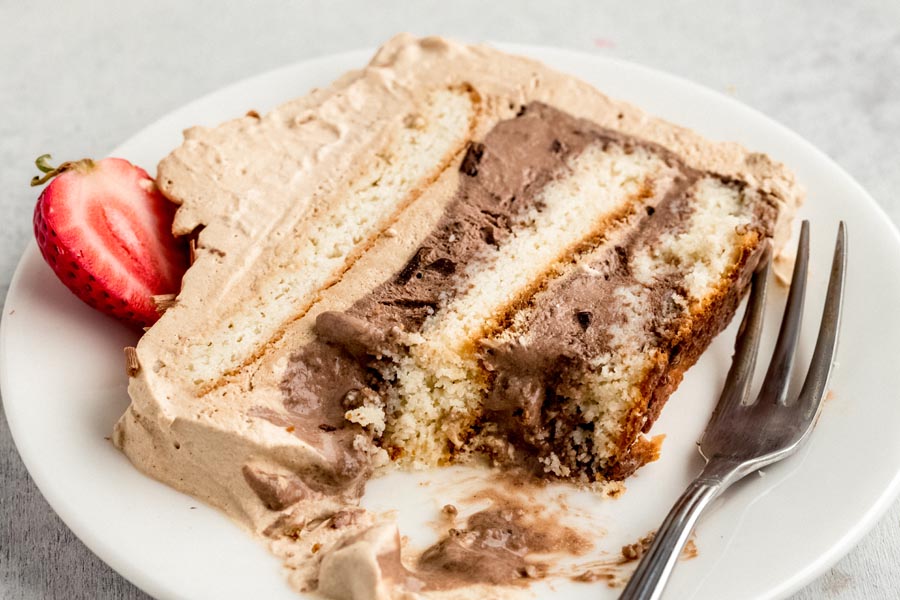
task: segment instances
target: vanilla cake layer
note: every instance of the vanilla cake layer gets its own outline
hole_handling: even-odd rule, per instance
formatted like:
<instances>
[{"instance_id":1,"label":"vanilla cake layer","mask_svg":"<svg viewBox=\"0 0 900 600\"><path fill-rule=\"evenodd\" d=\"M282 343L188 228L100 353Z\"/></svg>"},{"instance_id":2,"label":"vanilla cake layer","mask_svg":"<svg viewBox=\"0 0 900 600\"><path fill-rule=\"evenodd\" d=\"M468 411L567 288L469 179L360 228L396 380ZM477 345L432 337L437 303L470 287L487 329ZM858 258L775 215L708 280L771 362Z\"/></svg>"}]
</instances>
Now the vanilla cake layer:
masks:
<instances>
[{"instance_id":1,"label":"vanilla cake layer","mask_svg":"<svg viewBox=\"0 0 900 600\"><path fill-rule=\"evenodd\" d=\"M731 317L759 254L771 242L779 249L802 194L783 165L730 143L715 143L606 97L584 83L534 62L485 47L403 35L388 42L365 68L261 116L253 114L214 128L194 128L158 168L158 186L179 206L175 233L196 236L197 253L176 302L136 346L140 368L129 384L132 404L117 426L114 441L141 470L226 512L274 545L299 588L316 585L323 557L383 521L353 508L370 473L393 464L432 465L484 455L555 477L595 480L624 477L656 451L642 436L690 365ZM360 555L357 566L375 577L374 590L387 585L372 561Z\"/></svg>"}]
</instances>

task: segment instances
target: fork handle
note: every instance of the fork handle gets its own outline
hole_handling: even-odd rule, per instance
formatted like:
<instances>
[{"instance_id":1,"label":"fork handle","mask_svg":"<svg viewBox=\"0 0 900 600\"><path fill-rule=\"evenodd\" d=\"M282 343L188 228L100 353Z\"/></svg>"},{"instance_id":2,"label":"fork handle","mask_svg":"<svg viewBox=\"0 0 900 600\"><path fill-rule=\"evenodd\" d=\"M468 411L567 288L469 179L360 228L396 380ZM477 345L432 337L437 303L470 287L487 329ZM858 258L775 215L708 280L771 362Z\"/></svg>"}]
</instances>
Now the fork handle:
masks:
<instances>
[{"instance_id":1,"label":"fork handle","mask_svg":"<svg viewBox=\"0 0 900 600\"><path fill-rule=\"evenodd\" d=\"M678 558L703 510L734 481L738 480L736 465L714 461L709 463L678 499L654 537L654 539L623 592L619 600L659 600Z\"/></svg>"}]
</instances>

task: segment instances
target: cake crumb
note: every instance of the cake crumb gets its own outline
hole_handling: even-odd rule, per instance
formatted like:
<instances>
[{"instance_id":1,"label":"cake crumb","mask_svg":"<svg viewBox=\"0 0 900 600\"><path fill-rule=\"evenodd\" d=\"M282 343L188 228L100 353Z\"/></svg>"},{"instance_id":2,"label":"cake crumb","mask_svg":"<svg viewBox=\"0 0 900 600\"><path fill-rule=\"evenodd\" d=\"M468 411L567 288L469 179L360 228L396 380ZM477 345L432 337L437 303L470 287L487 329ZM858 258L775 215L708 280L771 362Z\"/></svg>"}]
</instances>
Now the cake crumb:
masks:
<instances>
[{"instance_id":1,"label":"cake crumb","mask_svg":"<svg viewBox=\"0 0 900 600\"><path fill-rule=\"evenodd\" d=\"M695 558L699 555L699 551L697 546L692 536L692 538L688 540L683 549L680 556L680 560L690 560Z\"/></svg>"},{"instance_id":2,"label":"cake crumb","mask_svg":"<svg viewBox=\"0 0 900 600\"><path fill-rule=\"evenodd\" d=\"M372 404L364 404L364 405L346 412L344 416L349 421L371 429L377 436L381 436L385 430L386 426L384 409L380 406Z\"/></svg>"},{"instance_id":3,"label":"cake crumb","mask_svg":"<svg viewBox=\"0 0 900 600\"><path fill-rule=\"evenodd\" d=\"M640 559L646 552L655 537L655 532L651 532L634 543L625 545L621 549L622 558L627 562L636 561Z\"/></svg>"},{"instance_id":4,"label":"cake crumb","mask_svg":"<svg viewBox=\"0 0 900 600\"><path fill-rule=\"evenodd\" d=\"M589 486L592 491L599 493L602 498L607 499L617 499L623 495L627 489L623 482L619 481L605 480L607 481L597 481L590 484Z\"/></svg>"},{"instance_id":5,"label":"cake crumb","mask_svg":"<svg viewBox=\"0 0 900 600\"><path fill-rule=\"evenodd\" d=\"M780 253L773 259L772 268L776 282L785 287L789 287L791 282L794 264L795 262L795 257Z\"/></svg>"}]
</instances>

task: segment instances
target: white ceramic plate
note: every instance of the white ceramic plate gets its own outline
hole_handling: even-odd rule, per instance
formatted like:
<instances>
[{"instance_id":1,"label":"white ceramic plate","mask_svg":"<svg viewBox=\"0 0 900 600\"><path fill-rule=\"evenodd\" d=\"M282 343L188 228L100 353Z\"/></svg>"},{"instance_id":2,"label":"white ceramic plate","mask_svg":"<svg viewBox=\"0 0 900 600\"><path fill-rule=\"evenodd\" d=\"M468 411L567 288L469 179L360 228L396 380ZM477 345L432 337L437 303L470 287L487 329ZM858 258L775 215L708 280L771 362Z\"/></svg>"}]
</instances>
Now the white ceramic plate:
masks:
<instances>
[{"instance_id":1,"label":"white ceramic plate","mask_svg":"<svg viewBox=\"0 0 900 600\"><path fill-rule=\"evenodd\" d=\"M900 348L894 336L900 331L900 240L883 212L858 184L814 147L786 129L732 99L677 78L628 63L585 54L530 47L508 47L582 77L603 90L714 139L735 140L787 163L810 192L801 216L812 221L812 268L807 307L809 317L800 350L809 357L838 220L847 220L850 238L849 278L839 366L833 379L832 393L811 442L801 454L748 479L720 500L697 529L698 557L679 565L665 597L674 599L781 598L810 581L850 549L888 507L900 487L900 401ZM81 304L53 276L31 243L26 249L9 291L0 340L3 397L9 423L20 454L41 491L70 528L104 561L150 594L163 598L296 598L285 583L277 560L221 514L138 473L106 439L128 402L121 349L137 341L132 333ZM642 470L628 482L628 492L618 501L590 501L595 522L608 531L600 544L612 552L655 528L701 462L694 446L712 409L729 363L734 324L711 347L671 399L653 433L667 433L662 459ZM362 51L323 58L283 68L233 85L183 107L153 124L112 152L149 168L181 141L181 129L196 124L213 125L251 109L266 110L365 63L370 53ZM378 508L400 501L402 531L418 542L429 536L418 522L432 514L439 501L411 475L397 474L371 482L365 503ZM613 598L617 593L604 585L554 583L555 591L568 597ZM774 293L768 329L774 329L783 292Z\"/></svg>"}]
</instances>

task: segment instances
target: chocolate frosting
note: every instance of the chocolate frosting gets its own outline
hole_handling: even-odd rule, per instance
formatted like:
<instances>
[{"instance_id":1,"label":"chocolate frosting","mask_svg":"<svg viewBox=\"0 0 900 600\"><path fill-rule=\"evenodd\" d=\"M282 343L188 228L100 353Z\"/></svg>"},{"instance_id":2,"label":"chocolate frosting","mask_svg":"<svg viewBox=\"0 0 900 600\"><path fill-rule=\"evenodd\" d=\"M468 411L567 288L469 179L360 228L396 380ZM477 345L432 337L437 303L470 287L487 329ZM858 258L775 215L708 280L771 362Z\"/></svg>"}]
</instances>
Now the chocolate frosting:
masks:
<instances>
[{"instance_id":1,"label":"chocolate frosting","mask_svg":"<svg viewBox=\"0 0 900 600\"><path fill-rule=\"evenodd\" d=\"M547 564L536 559L534 555L565 554L577 556L589 551L591 544L585 538L572 529L559 523L556 519L544 514L542 506L528 506L515 498L494 492L486 492L492 503L490 507L471 515L463 528L451 528L444 536L421 555L417 563L416 575L427 583L426 589L444 589L477 583L508 585L525 583L546 574Z\"/></svg>"},{"instance_id":2,"label":"chocolate frosting","mask_svg":"<svg viewBox=\"0 0 900 600\"><path fill-rule=\"evenodd\" d=\"M309 489L299 477L269 472L262 469L244 465L242 472L246 482L269 510L279 511L291 506L309 494Z\"/></svg>"}]
</instances>

